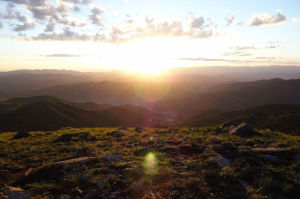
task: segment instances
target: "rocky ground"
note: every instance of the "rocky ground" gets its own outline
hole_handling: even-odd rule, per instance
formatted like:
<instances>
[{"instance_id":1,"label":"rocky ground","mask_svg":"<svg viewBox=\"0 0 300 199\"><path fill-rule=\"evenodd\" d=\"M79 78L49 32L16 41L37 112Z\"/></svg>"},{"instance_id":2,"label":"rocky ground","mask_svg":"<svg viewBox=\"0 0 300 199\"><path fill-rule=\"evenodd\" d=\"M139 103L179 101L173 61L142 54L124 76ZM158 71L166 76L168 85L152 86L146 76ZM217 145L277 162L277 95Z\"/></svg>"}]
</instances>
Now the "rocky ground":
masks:
<instances>
[{"instance_id":1,"label":"rocky ground","mask_svg":"<svg viewBox=\"0 0 300 199\"><path fill-rule=\"evenodd\" d=\"M103 128L79 129L67 128L50 132L1 132L0 137L0 198L83 198L87 199L100 198L195 198L216 198L220 199L263 198L299 198L300 192L300 137L267 130L258 131L253 129L247 124L233 126L225 125L207 128L138 129L116 128Z\"/></svg>"}]
</instances>

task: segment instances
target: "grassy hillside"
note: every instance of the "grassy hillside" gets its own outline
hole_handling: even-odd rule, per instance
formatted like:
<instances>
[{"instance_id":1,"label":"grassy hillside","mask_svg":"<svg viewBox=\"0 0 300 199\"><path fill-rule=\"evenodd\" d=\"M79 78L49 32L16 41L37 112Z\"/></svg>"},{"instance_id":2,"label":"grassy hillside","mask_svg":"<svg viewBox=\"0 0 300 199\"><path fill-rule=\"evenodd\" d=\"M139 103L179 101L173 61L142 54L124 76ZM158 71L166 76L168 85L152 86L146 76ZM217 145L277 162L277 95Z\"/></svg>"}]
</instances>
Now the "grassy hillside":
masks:
<instances>
[{"instance_id":1,"label":"grassy hillside","mask_svg":"<svg viewBox=\"0 0 300 199\"><path fill-rule=\"evenodd\" d=\"M299 172L300 137L266 131L260 131L251 137L244 138L227 134L227 129L211 127L207 128L152 129L148 128L139 133L131 129L123 131L116 131L117 128L83 128L79 129L67 128L49 132L29 132L31 137L13 140L15 133L11 132L3 132L0 136L0 197L7 186L19 187L31 192L33 198L60 198L64 195L73 198L131 198L135 199L150 198L198 198L239 199L243 198L254 199L271 199L296 198L300 195ZM68 160L81 157L81 162L69 163L56 163L59 161Z\"/></svg>"},{"instance_id":2,"label":"grassy hillside","mask_svg":"<svg viewBox=\"0 0 300 199\"><path fill-rule=\"evenodd\" d=\"M116 107L108 105L100 105L87 103L79 104L65 102L56 98L49 97L45 97L25 98L17 98L3 102L0 105L2 107L2 114L0 114L0 130L19 130L23 129L28 130L52 130L64 127L90 127L113 126L158 126L162 118L160 114L154 113L145 109L131 105Z\"/></svg>"},{"instance_id":3,"label":"grassy hillside","mask_svg":"<svg viewBox=\"0 0 300 199\"><path fill-rule=\"evenodd\" d=\"M228 121L243 122L247 122L251 124L255 127L260 129L264 129L268 128L272 130L287 132L293 134L300 135L300 104L269 104L271 105L266 105L249 109L246 109L242 111L226 112L211 111L210 114L204 113L197 116L185 123L185 124L194 126L209 125L213 125L224 122Z\"/></svg>"}]
</instances>

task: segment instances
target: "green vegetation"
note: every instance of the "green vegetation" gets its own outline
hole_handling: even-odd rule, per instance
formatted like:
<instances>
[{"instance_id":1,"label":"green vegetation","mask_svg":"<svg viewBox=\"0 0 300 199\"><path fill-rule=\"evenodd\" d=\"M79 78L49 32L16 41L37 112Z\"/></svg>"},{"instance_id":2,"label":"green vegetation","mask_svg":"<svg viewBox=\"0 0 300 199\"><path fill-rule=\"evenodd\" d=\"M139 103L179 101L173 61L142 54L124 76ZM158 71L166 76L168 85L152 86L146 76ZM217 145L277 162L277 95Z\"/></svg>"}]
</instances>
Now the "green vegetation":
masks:
<instances>
[{"instance_id":1,"label":"green vegetation","mask_svg":"<svg viewBox=\"0 0 300 199\"><path fill-rule=\"evenodd\" d=\"M300 163L299 159L300 147L300 137L268 130L263 130L245 138L227 134L228 127L217 126L206 128L143 129L140 133L131 128L127 130L117 130L117 128L66 128L55 131L45 132L41 131L29 132L31 136L19 139L13 139L15 132L4 132L0 134L0 193L8 186L20 187L34 193L33 198L58 198L63 195L69 195L74 198L121 198L199 198L238 199L242 198L261 199L297 198L300 194ZM56 162L80 157L88 157L88 161L66 164L62 165Z\"/></svg>"}]
</instances>

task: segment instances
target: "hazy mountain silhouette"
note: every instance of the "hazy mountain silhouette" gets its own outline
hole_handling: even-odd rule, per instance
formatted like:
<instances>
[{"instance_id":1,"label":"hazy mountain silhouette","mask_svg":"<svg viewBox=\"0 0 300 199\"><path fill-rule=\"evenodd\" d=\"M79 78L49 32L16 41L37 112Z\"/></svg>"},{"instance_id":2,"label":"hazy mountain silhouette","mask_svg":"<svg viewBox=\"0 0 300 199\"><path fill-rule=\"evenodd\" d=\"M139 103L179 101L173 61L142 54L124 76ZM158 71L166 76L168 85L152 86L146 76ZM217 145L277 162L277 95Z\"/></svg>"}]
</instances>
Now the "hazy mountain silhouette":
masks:
<instances>
[{"instance_id":1,"label":"hazy mountain silhouette","mask_svg":"<svg viewBox=\"0 0 300 199\"><path fill-rule=\"evenodd\" d=\"M10 100L12 109L0 115L0 129L3 130L11 131L23 129L28 130L49 130L58 129L64 127L77 127L124 126L136 126L140 125L147 126L152 126L159 125L159 121L163 118L158 114L132 105L116 107L109 106L105 106L105 108L100 111L90 111L78 108L73 105L68 104L56 98L48 97L42 96L44 97L28 98L30 99L22 98ZM14 107L13 105L19 105Z\"/></svg>"},{"instance_id":2,"label":"hazy mountain silhouette","mask_svg":"<svg viewBox=\"0 0 300 199\"><path fill-rule=\"evenodd\" d=\"M189 94L166 100L157 103L157 109L163 111L171 111L179 113L184 116L189 115L195 115L206 110L212 109L224 111L228 111L239 110L268 104L291 103L300 103L300 79L294 80L289 80L273 79L271 80L266 80L242 83L234 83L220 87L219 87L217 92L205 93L189 93Z\"/></svg>"},{"instance_id":3,"label":"hazy mountain silhouette","mask_svg":"<svg viewBox=\"0 0 300 199\"><path fill-rule=\"evenodd\" d=\"M227 121L243 122L247 122L251 124L255 127L260 129L264 129L268 128L272 130L281 131L295 134L300 135L300 104L270 104L240 111L226 112L213 111L209 111L195 117L184 123L186 125L198 126L209 125L215 125Z\"/></svg>"}]
</instances>

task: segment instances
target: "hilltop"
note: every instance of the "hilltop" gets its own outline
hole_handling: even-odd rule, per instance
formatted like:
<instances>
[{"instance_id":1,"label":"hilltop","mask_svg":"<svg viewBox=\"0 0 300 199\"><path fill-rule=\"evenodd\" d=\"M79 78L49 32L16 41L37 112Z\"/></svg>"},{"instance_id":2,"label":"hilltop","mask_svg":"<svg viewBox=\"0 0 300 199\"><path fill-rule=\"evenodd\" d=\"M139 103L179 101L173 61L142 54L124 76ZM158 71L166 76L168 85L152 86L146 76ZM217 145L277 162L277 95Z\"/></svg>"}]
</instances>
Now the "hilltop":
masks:
<instances>
[{"instance_id":1,"label":"hilltop","mask_svg":"<svg viewBox=\"0 0 300 199\"><path fill-rule=\"evenodd\" d=\"M241 137L237 134L229 134L227 127L221 128L216 126L208 128L183 128L157 129L147 128L137 132L132 128L125 130L116 130L119 128L66 128L55 131L38 132L30 132L27 138L13 139L16 133L8 132L0 134L0 197L2 192L9 193L7 186L22 188L24 193L29 194L34 198L108 198L116 199L123 198L139 199L144 198L207 198L234 199L247 198L251 199L264 198L270 199L295 198L299 197L299 167L300 141L299 136L293 136L267 130L253 132L246 137ZM10 187L10 192L17 189Z\"/></svg>"}]
</instances>

